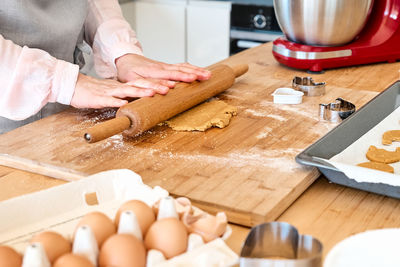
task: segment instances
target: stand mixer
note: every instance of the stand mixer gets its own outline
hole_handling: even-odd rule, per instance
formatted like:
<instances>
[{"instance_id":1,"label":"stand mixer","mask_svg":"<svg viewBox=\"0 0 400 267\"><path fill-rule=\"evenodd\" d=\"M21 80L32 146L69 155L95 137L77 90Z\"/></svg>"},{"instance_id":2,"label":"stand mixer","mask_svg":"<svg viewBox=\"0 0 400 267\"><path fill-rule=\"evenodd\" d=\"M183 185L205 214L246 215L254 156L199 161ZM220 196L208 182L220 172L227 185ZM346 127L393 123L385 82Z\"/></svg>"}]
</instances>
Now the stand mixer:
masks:
<instances>
[{"instance_id":1,"label":"stand mixer","mask_svg":"<svg viewBox=\"0 0 400 267\"><path fill-rule=\"evenodd\" d=\"M400 0L289 0L274 0L275 11L280 26L286 37L277 38L273 43L273 54L277 61L290 67L308 70L312 72L319 72L325 69L364 64L382 62L394 62L400 59Z\"/></svg>"}]
</instances>

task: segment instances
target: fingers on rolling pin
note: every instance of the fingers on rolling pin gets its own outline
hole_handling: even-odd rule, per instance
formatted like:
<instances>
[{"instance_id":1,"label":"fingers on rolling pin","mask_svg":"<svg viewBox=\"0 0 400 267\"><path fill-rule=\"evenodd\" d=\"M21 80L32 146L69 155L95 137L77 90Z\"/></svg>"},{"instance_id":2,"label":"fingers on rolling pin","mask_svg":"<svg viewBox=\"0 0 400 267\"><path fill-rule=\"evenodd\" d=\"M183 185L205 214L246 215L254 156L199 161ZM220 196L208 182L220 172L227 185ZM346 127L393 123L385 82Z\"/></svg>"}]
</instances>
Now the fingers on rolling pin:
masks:
<instances>
[{"instance_id":1,"label":"fingers on rolling pin","mask_svg":"<svg viewBox=\"0 0 400 267\"><path fill-rule=\"evenodd\" d=\"M122 116L126 116L130 118L131 122L131 127L124 133L130 136L135 136L174 116L195 106L214 96L219 94L228 89L235 83L235 74L240 75L247 70L247 65L239 65L232 68L226 65L221 64L209 68L212 73L212 77L208 80L199 82L185 83L180 83L172 90L170 90L168 94L163 96L159 95L149 98L142 98L125 105L118 110L117 117Z\"/></svg>"},{"instance_id":2,"label":"fingers on rolling pin","mask_svg":"<svg viewBox=\"0 0 400 267\"><path fill-rule=\"evenodd\" d=\"M131 122L129 118L125 116L121 116L98 124L88 129L86 133L84 135L85 140L90 143L92 143L100 141L112 136L116 134L118 134L130 128L131 124Z\"/></svg>"}]
</instances>

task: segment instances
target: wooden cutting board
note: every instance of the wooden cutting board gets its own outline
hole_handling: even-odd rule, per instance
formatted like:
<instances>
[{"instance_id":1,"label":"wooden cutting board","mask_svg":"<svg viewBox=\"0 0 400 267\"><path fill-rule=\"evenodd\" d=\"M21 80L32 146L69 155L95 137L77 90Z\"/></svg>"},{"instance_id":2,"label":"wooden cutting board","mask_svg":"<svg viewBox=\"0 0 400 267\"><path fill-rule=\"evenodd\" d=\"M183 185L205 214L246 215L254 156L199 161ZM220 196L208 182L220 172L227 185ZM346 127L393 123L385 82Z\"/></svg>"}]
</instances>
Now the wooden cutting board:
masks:
<instances>
[{"instance_id":1,"label":"wooden cutting board","mask_svg":"<svg viewBox=\"0 0 400 267\"><path fill-rule=\"evenodd\" d=\"M141 175L146 184L162 186L174 195L189 197L199 207L211 212L222 210L226 212L231 222L249 226L277 218L319 175L316 169L299 165L294 161L295 156L333 128L336 124L318 120L318 103L329 103L340 97L352 102L359 108L376 95L376 88L384 88L397 79L399 64L385 64L330 70L323 74L313 75L287 68L277 63L272 56L270 43L238 54L224 61L225 64L232 65L243 63L249 63L249 72L238 79L235 85L223 94L217 97L238 108L238 115L232 119L231 124L223 129L212 129L205 132L175 132L164 126L158 126L136 138L128 138L118 135L95 144L88 144L81 138L85 129L99 122L113 117L116 113L113 109L97 110L79 110L71 109L36 122L0 136L0 153L4 153L2 162L6 165L4 158L20 159L31 164L28 169L37 163L41 165L38 169L47 169L55 174L61 167L61 172L71 172L71 179L78 177L75 173L91 174L109 169L128 168ZM290 87L292 78L296 76L312 76L316 82L327 82L327 93L321 97L303 97L303 103L299 105L282 105L274 104L271 94L277 87Z\"/></svg>"}]
</instances>

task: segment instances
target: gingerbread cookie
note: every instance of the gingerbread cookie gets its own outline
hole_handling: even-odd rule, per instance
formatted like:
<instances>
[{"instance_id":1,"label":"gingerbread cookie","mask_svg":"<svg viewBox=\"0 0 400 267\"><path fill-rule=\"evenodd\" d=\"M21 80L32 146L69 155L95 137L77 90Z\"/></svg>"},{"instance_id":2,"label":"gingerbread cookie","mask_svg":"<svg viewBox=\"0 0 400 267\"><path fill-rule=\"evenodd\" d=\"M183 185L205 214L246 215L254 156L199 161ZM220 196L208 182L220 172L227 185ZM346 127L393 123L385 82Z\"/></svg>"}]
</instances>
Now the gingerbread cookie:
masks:
<instances>
[{"instance_id":1,"label":"gingerbread cookie","mask_svg":"<svg viewBox=\"0 0 400 267\"><path fill-rule=\"evenodd\" d=\"M392 141L400 141L400 130L389 130L391 131L386 131L383 135L382 140L382 144L387 145L393 144L392 143Z\"/></svg>"},{"instance_id":2,"label":"gingerbread cookie","mask_svg":"<svg viewBox=\"0 0 400 267\"><path fill-rule=\"evenodd\" d=\"M384 149L379 149L372 145L371 145L368 150L366 154L366 157L370 160L375 162L386 163L392 163L400 161L400 147L396 148L396 150L394 151L388 151Z\"/></svg>"},{"instance_id":3,"label":"gingerbread cookie","mask_svg":"<svg viewBox=\"0 0 400 267\"><path fill-rule=\"evenodd\" d=\"M383 163L370 161L371 162L364 162L356 165L358 166L373 169L382 171L392 173L394 173L394 168L391 166L387 164Z\"/></svg>"}]
</instances>

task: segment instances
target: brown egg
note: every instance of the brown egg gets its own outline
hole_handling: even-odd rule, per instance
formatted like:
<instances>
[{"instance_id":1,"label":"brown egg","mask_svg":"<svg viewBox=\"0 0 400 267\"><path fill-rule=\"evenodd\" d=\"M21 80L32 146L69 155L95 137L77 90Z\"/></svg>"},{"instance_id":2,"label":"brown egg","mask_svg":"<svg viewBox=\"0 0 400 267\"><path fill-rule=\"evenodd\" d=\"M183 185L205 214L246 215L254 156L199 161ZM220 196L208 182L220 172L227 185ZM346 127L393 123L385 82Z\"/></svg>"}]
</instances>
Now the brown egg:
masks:
<instances>
[{"instance_id":1,"label":"brown egg","mask_svg":"<svg viewBox=\"0 0 400 267\"><path fill-rule=\"evenodd\" d=\"M121 205L116 215L115 220L116 225L118 226L119 222L120 214L125 211L130 210L135 213L136 216L138 220L138 222L142 232L143 237L146 233L151 224L155 221L155 215L151 207L150 207L145 203L139 200L130 200Z\"/></svg>"},{"instance_id":2,"label":"brown egg","mask_svg":"<svg viewBox=\"0 0 400 267\"><path fill-rule=\"evenodd\" d=\"M20 267L22 264L22 255L21 255L12 248L7 246L0 246L0 265L1 267L5 266L10 267Z\"/></svg>"},{"instance_id":3,"label":"brown egg","mask_svg":"<svg viewBox=\"0 0 400 267\"><path fill-rule=\"evenodd\" d=\"M145 267L146 263L146 251L143 242L134 236L130 234L116 234L107 239L104 243L100 251L99 258L99 267L108 267L112 266L125 267Z\"/></svg>"},{"instance_id":4,"label":"brown egg","mask_svg":"<svg viewBox=\"0 0 400 267\"><path fill-rule=\"evenodd\" d=\"M53 267L94 267L94 265L85 257L80 255L69 253L67 254L65 254L57 259L54 264Z\"/></svg>"},{"instance_id":5,"label":"brown egg","mask_svg":"<svg viewBox=\"0 0 400 267\"><path fill-rule=\"evenodd\" d=\"M86 214L80 221L77 226L75 232L80 226L87 225L91 228L91 229L94 235L99 246L100 247L107 238L116 233L116 229L115 225L109 217L108 217L104 214L100 212L93 212Z\"/></svg>"},{"instance_id":6,"label":"brown egg","mask_svg":"<svg viewBox=\"0 0 400 267\"><path fill-rule=\"evenodd\" d=\"M164 218L153 223L149 229L145 238L145 245L147 249L156 249L162 252L167 259L171 258L185 252L187 248L188 236L186 228L184 224L179 220L175 218Z\"/></svg>"},{"instance_id":7,"label":"brown egg","mask_svg":"<svg viewBox=\"0 0 400 267\"><path fill-rule=\"evenodd\" d=\"M52 263L59 257L64 254L71 252L72 247L71 242L70 242L61 235L55 232L50 231L46 231L39 234L33 237L30 242L31 243L37 242L42 244L43 248L45 251L50 263Z\"/></svg>"}]
</instances>

